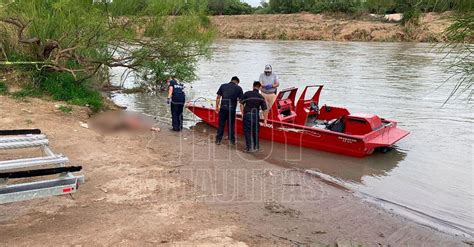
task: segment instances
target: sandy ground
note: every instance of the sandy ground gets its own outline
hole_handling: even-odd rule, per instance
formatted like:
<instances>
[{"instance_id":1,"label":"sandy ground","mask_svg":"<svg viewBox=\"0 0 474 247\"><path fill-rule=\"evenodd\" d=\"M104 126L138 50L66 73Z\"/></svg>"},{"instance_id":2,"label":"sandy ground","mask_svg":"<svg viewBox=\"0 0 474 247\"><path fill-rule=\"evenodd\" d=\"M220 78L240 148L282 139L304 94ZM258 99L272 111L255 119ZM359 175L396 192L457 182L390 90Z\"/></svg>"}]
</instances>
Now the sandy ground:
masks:
<instances>
[{"instance_id":1,"label":"sandy ground","mask_svg":"<svg viewBox=\"0 0 474 247\"><path fill-rule=\"evenodd\" d=\"M107 245L136 246L155 245L178 246L305 246L323 244L346 246L361 244L372 246L384 245L401 246L466 246L464 238L446 234L414 223L361 200L352 193L328 184L318 178L269 163L265 152L255 156L244 153L227 145L215 146L212 142L214 130L206 126L178 134L167 131L167 125L160 125L164 130L160 132L119 133L104 135L80 126L78 121L87 121L87 111L75 106L72 115L56 111L55 103L36 99L16 100L0 95L0 125L1 129L16 128L41 128L49 137L52 149L69 157L73 165L83 165L86 182L73 197L66 196L0 205L0 246L53 245ZM2 151L0 159L12 158L8 152Z\"/></svg>"},{"instance_id":2,"label":"sandy ground","mask_svg":"<svg viewBox=\"0 0 474 247\"><path fill-rule=\"evenodd\" d=\"M406 41L435 42L444 41L443 31L450 25L449 17L449 13L437 14L433 13L429 13L423 16L418 27L413 27L405 28L396 23L383 22L366 15L357 17L339 14L338 15L299 13L299 14L252 15L230 16L215 16L211 17L211 21L217 28L222 38L247 39L271 39L294 40L323 40L346 41Z\"/></svg>"}]
</instances>

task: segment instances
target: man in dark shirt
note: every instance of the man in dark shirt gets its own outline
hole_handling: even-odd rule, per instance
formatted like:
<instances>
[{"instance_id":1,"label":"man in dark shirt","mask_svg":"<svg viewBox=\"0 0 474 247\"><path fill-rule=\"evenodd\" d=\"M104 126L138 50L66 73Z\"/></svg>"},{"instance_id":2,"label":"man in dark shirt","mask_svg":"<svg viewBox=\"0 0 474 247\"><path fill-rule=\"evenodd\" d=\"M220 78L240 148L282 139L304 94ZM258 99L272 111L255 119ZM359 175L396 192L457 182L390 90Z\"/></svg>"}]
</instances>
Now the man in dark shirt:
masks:
<instances>
[{"instance_id":1,"label":"man in dark shirt","mask_svg":"<svg viewBox=\"0 0 474 247\"><path fill-rule=\"evenodd\" d=\"M184 85L178 82L178 81L175 77L168 79L169 87L167 102L169 104L171 104L172 124L172 131L181 131L183 127L183 111L185 100Z\"/></svg>"},{"instance_id":2,"label":"man in dark shirt","mask_svg":"<svg viewBox=\"0 0 474 247\"><path fill-rule=\"evenodd\" d=\"M219 126L217 131L216 142L217 145L220 145L224 134L224 128L228 122L228 131L230 143L234 146L236 142L235 133L235 121L237 104L238 100L242 99L243 92L242 88L238 85L240 81L238 77L234 76L229 83L221 85L217 93L216 104L216 111L219 115Z\"/></svg>"},{"instance_id":3,"label":"man in dark shirt","mask_svg":"<svg viewBox=\"0 0 474 247\"><path fill-rule=\"evenodd\" d=\"M261 110L267 112L267 107L265 99L259 92L262 84L258 81L253 82L253 91L248 91L244 94L242 98L240 107L243 114L243 123L246 146L246 151L253 153L258 151L259 147L259 142L258 138L260 117L258 116L260 115L259 111ZM264 116L264 124L267 125L267 114L263 114Z\"/></svg>"}]
</instances>

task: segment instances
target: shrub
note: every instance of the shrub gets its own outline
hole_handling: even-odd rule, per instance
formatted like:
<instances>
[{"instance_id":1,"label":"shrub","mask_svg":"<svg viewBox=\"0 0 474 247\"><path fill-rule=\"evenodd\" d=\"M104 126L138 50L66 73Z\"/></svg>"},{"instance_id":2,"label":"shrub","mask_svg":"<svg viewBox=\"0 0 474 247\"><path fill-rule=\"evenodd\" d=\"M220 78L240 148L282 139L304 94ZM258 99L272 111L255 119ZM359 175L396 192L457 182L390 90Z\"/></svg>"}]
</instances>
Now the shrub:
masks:
<instances>
[{"instance_id":1,"label":"shrub","mask_svg":"<svg viewBox=\"0 0 474 247\"><path fill-rule=\"evenodd\" d=\"M211 15L233 15L250 14L254 12L254 10L249 4L242 2L239 0L209 0L208 3L208 10Z\"/></svg>"},{"instance_id":2,"label":"shrub","mask_svg":"<svg viewBox=\"0 0 474 247\"><path fill-rule=\"evenodd\" d=\"M58 110L64 113L71 113L73 110L74 109L70 106L68 106L60 105L58 108Z\"/></svg>"},{"instance_id":3,"label":"shrub","mask_svg":"<svg viewBox=\"0 0 474 247\"><path fill-rule=\"evenodd\" d=\"M47 72L43 71L37 73L34 77L34 81L37 88L42 92L50 95L54 100L65 101L75 105L88 106L95 112L96 112L103 108L103 103L102 98L99 92L92 89L90 83L86 82L77 82L70 73L64 72Z\"/></svg>"},{"instance_id":4,"label":"shrub","mask_svg":"<svg viewBox=\"0 0 474 247\"><path fill-rule=\"evenodd\" d=\"M0 95L4 95L8 93L8 87L4 81L0 81Z\"/></svg>"},{"instance_id":5,"label":"shrub","mask_svg":"<svg viewBox=\"0 0 474 247\"><path fill-rule=\"evenodd\" d=\"M26 85L24 88L19 91L13 93L12 96L15 98L34 97L40 97L43 95L42 92L32 85Z\"/></svg>"}]
</instances>

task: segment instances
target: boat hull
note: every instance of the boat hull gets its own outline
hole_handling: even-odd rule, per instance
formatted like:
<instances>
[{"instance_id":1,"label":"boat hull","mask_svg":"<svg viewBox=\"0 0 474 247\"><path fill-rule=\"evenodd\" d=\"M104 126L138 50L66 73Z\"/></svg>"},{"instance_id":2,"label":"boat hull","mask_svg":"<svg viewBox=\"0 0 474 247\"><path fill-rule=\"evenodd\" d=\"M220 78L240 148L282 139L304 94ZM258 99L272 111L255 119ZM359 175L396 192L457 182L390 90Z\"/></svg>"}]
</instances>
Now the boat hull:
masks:
<instances>
[{"instance_id":1,"label":"boat hull","mask_svg":"<svg viewBox=\"0 0 474 247\"><path fill-rule=\"evenodd\" d=\"M271 126L265 126L262 122L260 125L259 138L284 144L303 147L318 150L356 157L364 157L372 154L375 149L383 147L390 147L396 142L410 133L396 127L396 122L391 121L382 128L364 135L349 135L314 127L304 126L274 121L270 121ZM214 127L218 128L218 115L214 108L188 103L186 107L198 117L208 124ZM236 134L243 134L243 122L239 113L236 119Z\"/></svg>"}]
</instances>

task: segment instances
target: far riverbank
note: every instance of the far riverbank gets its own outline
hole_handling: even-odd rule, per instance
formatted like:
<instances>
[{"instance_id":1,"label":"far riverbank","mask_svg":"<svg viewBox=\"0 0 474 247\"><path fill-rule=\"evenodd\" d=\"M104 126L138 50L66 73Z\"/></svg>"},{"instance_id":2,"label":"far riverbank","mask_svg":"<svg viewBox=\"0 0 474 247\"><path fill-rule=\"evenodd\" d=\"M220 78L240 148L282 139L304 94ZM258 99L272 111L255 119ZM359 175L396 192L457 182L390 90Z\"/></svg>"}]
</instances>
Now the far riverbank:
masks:
<instances>
[{"instance_id":1,"label":"far riverbank","mask_svg":"<svg viewBox=\"0 0 474 247\"><path fill-rule=\"evenodd\" d=\"M320 40L343 41L364 41L387 42L398 42L402 41L415 42L442 42L447 40L443 33L446 29L451 24L449 11L444 13L427 13L422 17L418 26L404 27L398 23L394 22L390 22L366 14L357 16L344 14L312 14L308 13L288 14L248 15L226 16L212 16L211 21L216 27L221 38L242 39L285 40Z\"/></svg>"}]
</instances>

